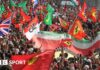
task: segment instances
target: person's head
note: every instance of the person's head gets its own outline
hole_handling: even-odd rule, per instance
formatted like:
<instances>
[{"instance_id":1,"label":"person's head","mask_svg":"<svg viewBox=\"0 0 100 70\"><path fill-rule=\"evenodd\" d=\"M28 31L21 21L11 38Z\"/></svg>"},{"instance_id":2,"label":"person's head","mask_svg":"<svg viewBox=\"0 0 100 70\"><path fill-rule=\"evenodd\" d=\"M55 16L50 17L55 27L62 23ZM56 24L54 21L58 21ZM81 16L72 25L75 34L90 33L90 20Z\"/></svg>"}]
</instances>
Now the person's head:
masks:
<instances>
[{"instance_id":1,"label":"person's head","mask_svg":"<svg viewBox=\"0 0 100 70\"><path fill-rule=\"evenodd\" d=\"M68 56L68 54L66 53L64 53L64 57L67 58Z\"/></svg>"},{"instance_id":2,"label":"person's head","mask_svg":"<svg viewBox=\"0 0 100 70\"><path fill-rule=\"evenodd\" d=\"M59 57L62 57L62 54L60 54Z\"/></svg>"},{"instance_id":3,"label":"person's head","mask_svg":"<svg viewBox=\"0 0 100 70\"><path fill-rule=\"evenodd\" d=\"M57 62L56 58L55 57L53 61L54 62L58 63Z\"/></svg>"}]
</instances>

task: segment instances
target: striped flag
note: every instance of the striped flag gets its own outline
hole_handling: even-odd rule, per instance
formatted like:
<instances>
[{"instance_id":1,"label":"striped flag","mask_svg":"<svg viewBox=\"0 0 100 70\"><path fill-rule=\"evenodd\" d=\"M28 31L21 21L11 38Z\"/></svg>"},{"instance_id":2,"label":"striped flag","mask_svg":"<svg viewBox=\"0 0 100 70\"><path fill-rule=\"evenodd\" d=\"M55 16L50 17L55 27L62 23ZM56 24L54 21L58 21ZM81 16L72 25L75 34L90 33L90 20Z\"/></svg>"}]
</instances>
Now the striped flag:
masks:
<instances>
[{"instance_id":1,"label":"striped flag","mask_svg":"<svg viewBox=\"0 0 100 70\"><path fill-rule=\"evenodd\" d=\"M39 33L37 32L40 32L40 25L41 23L38 24L34 25L36 26L32 25L28 28L24 29L24 33L27 39L30 40L31 40L34 35Z\"/></svg>"},{"instance_id":2,"label":"striped flag","mask_svg":"<svg viewBox=\"0 0 100 70\"><path fill-rule=\"evenodd\" d=\"M1 37L7 34L9 34L9 29L11 22L11 17L8 18L1 22L0 27L0 35Z\"/></svg>"},{"instance_id":3,"label":"striped flag","mask_svg":"<svg viewBox=\"0 0 100 70\"><path fill-rule=\"evenodd\" d=\"M74 5L75 6L79 5L79 0L71 0L71 1Z\"/></svg>"}]
</instances>

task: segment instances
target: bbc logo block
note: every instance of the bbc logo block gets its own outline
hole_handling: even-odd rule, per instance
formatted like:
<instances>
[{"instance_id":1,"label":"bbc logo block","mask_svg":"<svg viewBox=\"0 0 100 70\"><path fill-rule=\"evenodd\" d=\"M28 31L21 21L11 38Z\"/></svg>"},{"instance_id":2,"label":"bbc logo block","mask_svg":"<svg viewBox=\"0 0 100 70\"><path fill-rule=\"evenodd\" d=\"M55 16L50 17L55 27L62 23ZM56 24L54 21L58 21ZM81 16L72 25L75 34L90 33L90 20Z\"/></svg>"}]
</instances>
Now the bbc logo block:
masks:
<instances>
[{"instance_id":1,"label":"bbc logo block","mask_svg":"<svg viewBox=\"0 0 100 70\"><path fill-rule=\"evenodd\" d=\"M0 66L2 64L0 59Z\"/></svg>"},{"instance_id":2,"label":"bbc logo block","mask_svg":"<svg viewBox=\"0 0 100 70\"><path fill-rule=\"evenodd\" d=\"M0 60L0 65L8 65L8 60Z\"/></svg>"}]
</instances>

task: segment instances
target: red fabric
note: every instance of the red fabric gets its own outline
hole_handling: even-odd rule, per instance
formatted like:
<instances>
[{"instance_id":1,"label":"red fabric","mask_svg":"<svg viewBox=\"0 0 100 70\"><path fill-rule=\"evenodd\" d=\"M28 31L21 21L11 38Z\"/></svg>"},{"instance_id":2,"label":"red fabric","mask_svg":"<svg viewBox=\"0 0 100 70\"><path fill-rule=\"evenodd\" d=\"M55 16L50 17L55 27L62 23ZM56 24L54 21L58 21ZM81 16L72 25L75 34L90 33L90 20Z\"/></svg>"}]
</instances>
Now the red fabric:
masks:
<instances>
[{"instance_id":1,"label":"red fabric","mask_svg":"<svg viewBox=\"0 0 100 70\"><path fill-rule=\"evenodd\" d=\"M16 22L16 18L13 18L12 20L12 24L15 24Z\"/></svg>"},{"instance_id":2,"label":"red fabric","mask_svg":"<svg viewBox=\"0 0 100 70\"><path fill-rule=\"evenodd\" d=\"M100 39L99 41L94 44L94 45L87 49L81 49L74 47L76 46L67 47L67 48L76 54L79 54L87 56L90 56L94 53L92 53L95 49L100 48Z\"/></svg>"},{"instance_id":3,"label":"red fabric","mask_svg":"<svg viewBox=\"0 0 100 70\"><path fill-rule=\"evenodd\" d=\"M97 18L99 23L100 23L100 16L97 17L99 18ZM98 11L98 15L100 15L100 11Z\"/></svg>"},{"instance_id":4,"label":"red fabric","mask_svg":"<svg viewBox=\"0 0 100 70\"><path fill-rule=\"evenodd\" d=\"M31 26L38 24L39 21L37 16L36 16L31 20L33 21L30 21L28 25L24 30L24 32L27 32Z\"/></svg>"},{"instance_id":5,"label":"red fabric","mask_svg":"<svg viewBox=\"0 0 100 70\"><path fill-rule=\"evenodd\" d=\"M40 48L40 50L44 50L42 51L47 50L54 50L59 47L65 47L70 50L76 54L79 54L87 56L91 56L93 51L98 48L100 48L100 40L96 42L96 43L91 46L89 47L91 48L84 49L78 48L73 45L73 44L70 46L69 47L65 44L62 43L65 41L69 41L67 40L71 41L71 39L59 40L50 40L42 38L41 38L34 36L33 38L33 42L35 42L35 47Z\"/></svg>"},{"instance_id":6,"label":"red fabric","mask_svg":"<svg viewBox=\"0 0 100 70\"><path fill-rule=\"evenodd\" d=\"M72 46L72 39L64 39L63 41L62 39L61 45L64 46L68 47Z\"/></svg>"},{"instance_id":7,"label":"red fabric","mask_svg":"<svg viewBox=\"0 0 100 70\"><path fill-rule=\"evenodd\" d=\"M10 11L6 11L8 12L4 12L2 15L2 18L5 19L11 16L12 13Z\"/></svg>"},{"instance_id":8,"label":"red fabric","mask_svg":"<svg viewBox=\"0 0 100 70\"><path fill-rule=\"evenodd\" d=\"M32 7L30 7L29 12L30 13L32 13Z\"/></svg>"},{"instance_id":9,"label":"red fabric","mask_svg":"<svg viewBox=\"0 0 100 70\"><path fill-rule=\"evenodd\" d=\"M87 20L87 16L86 18L85 10L87 9L87 5L85 1L84 3L81 10L78 15L85 23Z\"/></svg>"},{"instance_id":10,"label":"red fabric","mask_svg":"<svg viewBox=\"0 0 100 70\"><path fill-rule=\"evenodd\" d=\"M20 64L16 64L12 65L13 70L49 70L50 66L51 63L53 58L54 52L55 51L47 51L40 53L36 54L26 55L16 55L12 56L12 60L25 60L26 61L25 64L19 65ZM30 64L28 63L30 60L33 60L33 62L31 61L33 63Z\"/></svg>"},{"instance_id":11,"label":"red fabric","mask_svg":"<svg viewBox=\"0 0 100 70\"><path fill-rule=\"evenodd\" d=\"M35 42L35 47L40 48L42 51L47 50L54 50L58 47L60 47L61 41L62 40L53 40L45 39L34 36L33 37L33 42Z\"/></svg>"},{"instance_id":12,"label":"red fabric","mask_svg":"<svg viewBox=\"0 0 100 70\"><path fill-rule=\"evenodd\" d=\"M32 20L31 22L30 20L29 26L33 24L35 24L36 25L39 21L38 16L35 16Z\"/></svg>"},{"instance_id":13,"label":"red fabric","mask_svg":"<svg viewBox=\"0 0 100 70\"><path fill-rule=\"evenodd\" d=\"M16 11L14 11L12 17L12 24L15 24L16 22L16 15L19 13Z\"/></svg>"},{"instance_id":14,"label":"red fabric","mask_svg":"<svg viewBox=\"0 0 100 70\"><path fill-rule=\"evenodd\" d=\"M52 24L50 27L50 31L57 31L55 30L59 29L59 25L55 24Z\"/></svg>"},{"instance_id":15,"label":"red fabric","mask_svg":"<svg viewBox=\"0 0 100 70\"><path fill-rule=\"evenodd\" d=\"M7 5L6 10L2 15L2 18L5 19L9 18L12 14L12 13L9 7Z\"/></svg>"},{"instance_id":16,"label":"red fabric","mask_svg":"<svg viewBox=\"0 0 100 70\"><path fill-rule=\"evenodd\" d=\"M31 19L31 17L26 14L21 8L20 10L20 14L22 17L22 21L21 19L20 23L25 24L25 22L29 22Z\"/></svg>"},{"instance_id":17,"label":"red fabric","mask_svg":"<svg viewBox=\"0 0 100 70\"><path fill-rule=\"evenodd\" d=\"M41 13L39 16L39 20L40 22L44 20L44 17Z\"/></svg>"},{"instance_id":18,"label":"red fabric","mask_svg":"<svg viewBox=\"0 0 100 70\"><path fill-rule=\"evenodd\" d=\"M14 24L15 28L19 28L18 29L20 28L20 24Z\"/></svg>"},{"instance_id":19,"label":"red fabric","mask_svg":"<svg viewBox=\"0 0 100 70\"><path fill-rule=\"evenodd\" d=\"M82 27L82 23L78 20L76 20L71 28L68 33L77 39L80 40L86 36L86 35Z\"/></svg>"},{"instance_id":20,"label":"red fabric","mask_svg":"<svg viewBox=\"0 0 100 70\"><path fill-rule=\"evenodd\" d=\"M87 18L84 12L82 10L78 15L85 23L87 20Z\"/></svg>"},{"instance_id":21,"label":"red fabric","mask_svg":"<svg viewBox=\"0 0 100 70\"><path fill-rule=\"evenodd\" d=\"M69 25L69 22L67 22L61 18L59 18L60 24L64 29L68 29Z\"/></svg>"},{"instance_id":22,"label":"red fabric","mask_svg":"<svg viewBox=\"0 0 100 70\"><path fill-rule=\"evenodd\" d=\"M85 1L82 7L82 9L83 11L87 9L87 5Z\"/></svg>"},{"instance_id":23,"label":"red fabric","mask_svg":"<svg viewBox=\"0 0 100 70\"><path fill-rule=\"evenodd\" d=\"M96 14L96 8L94 7L92 7L90 18L91 18L93 22L96 22L97 21Z\"/></svg>"}]
</instances>

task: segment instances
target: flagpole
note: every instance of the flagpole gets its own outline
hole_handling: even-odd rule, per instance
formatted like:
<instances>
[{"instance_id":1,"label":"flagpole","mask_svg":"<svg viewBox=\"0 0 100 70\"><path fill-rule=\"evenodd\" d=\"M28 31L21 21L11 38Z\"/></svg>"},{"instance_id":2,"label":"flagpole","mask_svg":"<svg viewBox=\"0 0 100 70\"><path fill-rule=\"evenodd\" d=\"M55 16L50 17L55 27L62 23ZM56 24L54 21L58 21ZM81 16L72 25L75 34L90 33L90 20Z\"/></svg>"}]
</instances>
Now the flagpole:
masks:
<instances>
[{"instance_id":1,"label":"flagpole","mask_svg":"<svg viewBox=\"0 0 100 70\"><path fill-rule=\"evenodd\" d=\"M64 65L64 49L62 45L61 47L61 56L60 65L60 69L63 69Z\"/></svg>"},{"instance_id":2,"label":"flagpole","mask_svg":"<svg viewBox=\"0 0 100 70\"><path fill-rule=\"evenodd\" d=\"M100 51L98 52L99 56L99 61L100 59Z\"/></svg>"}]
</instances>

